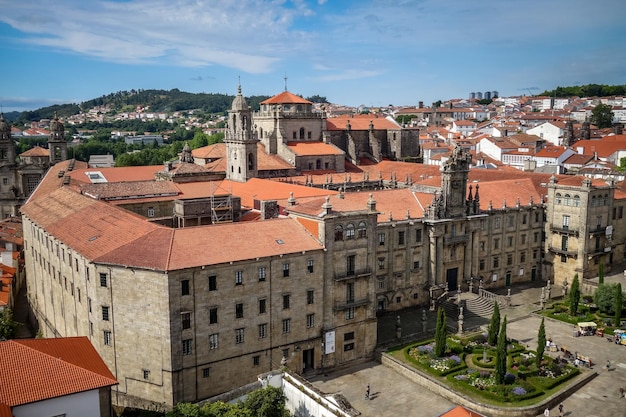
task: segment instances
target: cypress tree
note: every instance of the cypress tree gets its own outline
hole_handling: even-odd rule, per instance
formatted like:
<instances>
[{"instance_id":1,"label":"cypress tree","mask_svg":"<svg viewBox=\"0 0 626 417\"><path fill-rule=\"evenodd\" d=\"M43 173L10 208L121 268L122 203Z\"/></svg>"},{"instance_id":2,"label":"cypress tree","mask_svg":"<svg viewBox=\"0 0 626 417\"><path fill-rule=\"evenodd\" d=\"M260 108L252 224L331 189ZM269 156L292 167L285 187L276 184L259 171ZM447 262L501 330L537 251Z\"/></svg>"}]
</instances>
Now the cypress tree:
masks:
<instances>
[{"instance_id":1,"label":"cypress tree","mask_svg":"<svg viewBox=\"0 0 626 417\"><path fill-rule=\"evenodd\" d=\"M498 339L498 334L500 327L500 317L499 306L496 300L494 303L494 310L492 316L491 321L488 328L488 337L487 341L491 346L495 345Z\"/></svg>"},{"instance_id":2,"label":"cypress tree","mask_svg":"<svg viewBox=\"0 0 626 417\"><path fill-rule=\"evenodd\" d=\"M443 357L445 353L446 349L446 340L447 336L446 321L446 316L444 310L440 307L438 310L436 327L435 340L435 347L434 351L437 357Z\"/></svg>"},{"instance_id":3,"label":"cypress tree","mask_svg":"<svg viewBox=\"0 0 626 417\"><path fill-rule=\"evenodd\" d=\"M497 384L503 384L505 379L506 372L507 358L507 351L506 340L507 338L506 333L507 319L505 315L498 336L496 351L495 377Z\"/></svg>"},{"instance_id":4,"label":"cypress tree","mask_svg":"<svg viewBox=\"0 0 626 417\"><path fill-rule=\"evenodd\" d=\"M614 326L619 328L621 320L621 315L623 304L623 297L621 283L618 283L615 290L614 305L615 314L614 319Z\"/></svg>"},{"instance_id":5,"label":"cypress tree","mask_svg":"<svg viewBox=\"0 0 626 417\"><path fill-rule=\"evenodd\" d=\"M569 297L570 305L570 316L576 316L578 312L578 306L580 299L580 286L578 276L578 274L575 274L572 284Z\"/></svg>"},{"instance_id":6,"label":"cypress tree","mask_svg":"<svg viewBox=\"0 0 626 417\"><path fill-rule=\"evenodd\" d=\"M604 282L604 266L603 262L600 262L598 268L598 280L599 284L603 284Z\"/></svg>"},{"instance_id":7,"label":"cypress tree","mask_svg":"<svg viewBox=\"0 0 626 417\"><path fill-rule=\"evenodd\" d=\"M538 333L538 342L537 350L536 363L537 367L539 367L541 363L545 349L546 345L546 335L545 331L544 318L542 318Z\"/></svg>"}]
</instances>

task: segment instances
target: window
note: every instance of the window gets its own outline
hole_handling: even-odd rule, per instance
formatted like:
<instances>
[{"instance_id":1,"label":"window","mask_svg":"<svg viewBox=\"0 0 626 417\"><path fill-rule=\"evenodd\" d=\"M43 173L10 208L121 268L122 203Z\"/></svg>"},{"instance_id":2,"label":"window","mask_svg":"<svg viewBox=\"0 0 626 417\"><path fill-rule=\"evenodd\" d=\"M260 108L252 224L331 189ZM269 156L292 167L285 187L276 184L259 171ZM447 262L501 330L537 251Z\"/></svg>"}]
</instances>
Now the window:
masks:
<instances>
[{"instance_id":1,"label":"window","mask_svg":"<svg viewBox=\"0 0 626 417\"><path fill-rule=\"evenodd\" d=\"M575 207L579 207L580 205L580 199L579 195L574 195L573 200L573 206Z\"/></svg>"},{"instance_id":2,"label":"window","mask_svg":"<svg viewBox=\"0 0 626 417\"><path fill-rule=\"evenodd\" d=\"M345 319L348 320L354 319L355 312L355 308L353 307L349 307L345 312Z\"/></svg>"},{"instance_id":3,"label":"window","mask_svg":"<svg viewBox=\"0 0 626 417\"><path fill-rule=\"evenodd\" d=\"M314 316L316 315L312 314L307 314L306 318L306 322L307 328L310 328L314 327L315 323Z\"/></svg>"},{"instance_id":4,"label":"window","mask_svg":"<svg viewBox=\"0 0 626 417\"><path fill-rule=\"evenodd\" d=\"M500 229L500 218L494 218L494 228L498 229L499 227Z\"/></svg>"},{"instance_id":5,"label":"window","mask_svg":"<svg viewBox=\"0 0 626 417\"><path fill-rule=\"evenodd\" d=\"M99 274L100 278L100 286L103 287L107 287L107 274L105 273L101 273Z\"/></svg>"},{"instance_id":6,"label":"window","mask_svg":"<svg viewBox=\"0 0 626 417\"><path fill-rule=\"evenodd\" d=\"M419 269L419 261L413 261L413 269L415 270Z\"/></svg>"},{"instance_id":7,"label":"window","mask_svg":"<svg viewBox=\"0 0 626 417\"><path fill-rule=\"evenodd\" d=\"M513 227L514 225L514 217L515 216L511 215L507 217L508 221L508 227Z\"/></svg>"},{"instance_id":8,"label":"window","mask_svg":"<svg viewBox=\"0 0 626 417\"><path fill-rule=\"evenodd\" d=\"M379 259L378 257L378 264L379 270L384 270L385 268L385 259L384 257L380 257Z\"/></svg>"},{"instance_id":9,"label":"window","mask_svg":"<svg viewBox=\"0 0 626 417\"><path fill-rule=\"evenodd\" d=\"M267 337L267 323L263 323L263 324L258 325L258 330L259 338L262 339L263 339Z\"/></svg>"},{"instance_id":10,"label":"window","mask_svg":"<svg viewBox=\"0 0 626 417\"><path fill-rule=\"evenodd\" d=\"M235 338L236 344L240 344L244 343L244 329L242 328L235 330Z\"/></svg>"},{"instance_id":11,"label":"window","mask_svg":"<svg viewBox=\"0 0 626 417\"><path fill-rule=\"evenodd\" d=\"M565 194L564 199L564 205L566 206L570 206L571 204L571 196L569 194Z\"/></svg>"},{"instance_id":12,"label":"window","mask_svg":"<svg viewBox=\"0 0 626 417\"><path fill-rule=\"evenodd\" d=\"M526 253L527 252L523 251L521 252L520 253L520 263L525 263L526 261Z\"/></svg>"},{"instance_id":13,"label":"window","mask_svg":"<svg viewBox=\"0 0 626 417\"><path fill-rule=\"evenodd\" d=\"M540 214L538 210L535 214L535 223L538 223L540 220Z\"/></svg>"},{"instance_id":14,"label":"window","mask_svg":"<svg viewBox=\"0 0 626 417\"><path fill-rule=\"evenodd\" d=\"M155 213L154 208L150 207L151 208L148 208L147 212L147 216L150 217L154 217Z\"/></svg>"},{"instance_id":15,"label":"window","mask_svg":"<svg viewBox=\"0 0 626 417\"><path fill-rule=\"evenodd\" d=\"M282 322L282 332L285 333L290 333L291 325L291 319L287 318L289 319L283 319Z\"/></svg>"},{"instance_id":16,"label":"window","mask_svg":"<svg viewBox=\"0 0 626 417\"><path fill-rule=\"evenodd\" d=\"M290 265L289 263L283 263L283 277L289 277L289 273Z\"/></svg>"},{"instance_id":17,"label":"window","mask_svg":"<svg viewBox=\"0 0 626 417\"><path fill-rule=\"evenodd\" d=\"M289 309L290 307L290 295L288 294L284 294L283 297L283 309Z\"/></svg>"},{"instance_id":18,"label":"window","mask_svg":"<svg viewBox=\"0 0 626 417\"><path fill-rule=\"evenodd\" d=\"M485 241L480 241L479 247L480 245L480 251L485 251Z\"/></svg>"},{"instance_id":19,"label":"window","mask_svg":"<svg viewBox=\"0 0 626 417\"><path fill-rule=\"evenodd\" d=\"M235 274L235 285L242 285L243 281L243 271L236 271Z\"/></svg>"},{"instance_id":20,"label":"window","mask_svg":"<svg viewBox=\"0 0 626 417\"><path fill-rule=\"evenodd\" d=\"M259 299L259 314L265 314L267 310L266 309L266 300L264 297L263 299Z\"/></svg>"},{"instance_id":21,"label":"window","mask_svg":"<svg viewBox=\"0 0 626 417\"><path fill-rule=\"evenodd\" d=\"M507 237L507 241L508 247L512 247L513 245L513 238L514 237L511 236Z\"/></svg>"},{"instance_id":22,"label":"window","mask_svg":"<svg viewBox=\"0 0 626 417\"><path fill-rule=\"evenodd\" d=\"M181 295L184 296L189 295L190 293L190 289L189 280L182 280L181 283Z\"/></svg>"},{"instance_id":23,"label":"window","mask_svg":"<svg viewBox=\"0 0 626 417\"><path fill-rule=\"evenodd\" d=\"M556 205L561 205L562 203L562 195L560 193L556 193L556 197L555 201Z\"/></svg>"},{"instance_id":24,"label":"window","mask_svg":"<svg viewBox=\"0 0 626 417\"><path fill-rule=\"evenodd\" d=\"M150 376L150 371L145 369L142 370L143 378L143 379L148 380Z\"/></svg>"},{"instance_id":25,"label":"window","mask_svg":"<svg viewBox=\"0 0 626 417\"><path fill-rule=\"evenodd\" d=\"M92 311L92 306L91 299L92 298L88 297L88 310L90 314Z\"/></svg>"},{"instance_id":26,"label":"window","mask_svg":"<svg viewBox=\"0 0 626 417\"><path fill-rule=\"evenodd\" d=\"M217 276L213 275L214 276L209 276L209 291L216 291L217 289Z\"/></svg>"},{"instance_id":27,"label":"window","mask_svg":"<svg viewBox=\"0 0 626 417\"><path fill-rule=\"evenodd\" d=\"M259 366L260 364L260 357L261 356L257 355L253 357L253 366Z\"/></svg>"},{"instance_id":28,"label":"window","mask_svg":"<svg viewBox=\"0 0 626 417\"><path fill-rule=\"evenodd\" d=\"M623 206L619 206L621 207L618 207L618 219L622 219L623 217Z\"/></svg>"},{"instance_id":29,"label":"window","mask_svg":"<svg viewBox=\"0 0 626 417\"><path fill-rule=\"evenodd\" d=\"M261 281L265 281L266 279L266 268L264 267L259 267L258 270L258 280Z\"/></svg>"},{"instance_id":30,"label":"window","mask_svg":"<svg viewBox=\"0 0 626 417\"><path fill-rule=\"evenodd\" d=\"M533 239L534 243L538 243L539 239L539 232L534 232L533 237Z\"/></svg>"},{"instance_id":31,"label":"window","mask_svg":"<svg viewBox=\"0 0 626 417\"><path fill-rule=\"evenodd\" d=\"M237 303L236 306L236 318L243 318L243 303Z\"/></svg>"},{"instance_id":32,"label":"window","mask_svg":"<svg viewBox=\"0 0 626 417\"><path fill-rule=\"evenodd\" d=\"M192 340L190 339L185 339L183 340L182 341L182 354L186 356L189 355L191 355L192 351Z\"/></svg>"},{"instance_id":33,"label":"window","mask_svg":"<svg viewBox=\"0 0 626 417\"><path fill-rule=\"evenodd\" d=\"M314 271L314 261L312 260L307 260L307 270L309 273L313 273Z\"/></svg>"},{"instance_id":34,"label":"window","mask_svg":"<svg viewBox=\"0 0 626 417\"><path fill-rule=\"evenodd\" d=\"M348 333L344 333L344 342L354 340L354 332L346 332Z\"/></svg>"},{"instance_id":35,"label":"window","mask_svg":"<svg viewBox=\"0 0 626 417\"><path fill-rule=\"evenodd\" d=\"M421 229L417 229L416 231L415 229L415 242L417 243L421 243L422 241L422 231Z\"/></svg>"},{"instance_id":36,"label":"window","mask_svg":"<svg viewBox=\"0 0 626 417\"><path fill-rule=\"evenodd\" d=\"M379 289L383 289L385 288L385 284L384 277L379 277L378 280L378 287Z\"/></svg>"},{"instance_id":37,"label":"window","mask_svg":"<svg viewBox=\"0 0 626 417\"><path fill-rule=\"evenodd\" d=\"M104 345L109 346L111 346L111 331L106 330L103 332L104 340Z\"/></svg>"},{"instance_id":38,"label":"window","mask_svg":"<svg viewBox=\"0 0 626 417\"><path fill-rule=\"evenodd\" d=\"M356 255L348 255L346 259L346 270L347 276L351 276L355 275L355 261Z\"/></svg>"},{"instance_id":39,"label":"window","mask_svg":"<svg viewBox=\"0 0 626 417\"><path fill-rule=\"evenodd\" d=\"M522 245L526 244L526 234L522 234L521 237L521 243Z\"/></svg>"},{"instance_id":40,"label":"window","mask_svg":"<svg viewBox=\"0 0 626 417\"><path fill-rule=\"evenodd\" d=\"M494 257L493 260L493 268L498 268L499 266L499 257Z\"/></svg>"},{"instance_id":41,"label":"window","mask_svg":"<svg viewBox=\"0 0 626 417\"><path fill-rule=\"evenodd\" d=\"M109 307L107 306L102 306L102 320L105 321L109 321Z\"/></svg>"},{"instance_id":42,"label":"window","mask_svg":"<svg viewBox=\"0 0 626 417\"><path fill-rule=\"evenodd\" d=\"M217 307L214 307L209 309L209 324L214 324L218 323L218 311Z\"/></svg>"},{"instance_id":43,"label":"window","mask_svg":"<svg viewBox=\"0 0 626 417\"><path fill-rule=\"evenodd\" d=\"M350 303L354 302L355 296L355 284L353 283L347 283L346 286L346 303Z\"/></svg>"},{"instance_id":44,"label":"window","mask_svg":"<svg viewBox=\"0 0 626 417\"><path fill-rule=\"evenodd\" d=\"M570 216L566 215L564 215L562 216L563 224L563 229L567 229L569 228L570 220Z\"/></svg>"},{"instance_id":45,"label":"window","mask_svg":"<svg viewBox=\"0 0 626 417\"><path fill-rule=\"evenodd\" d=\"M534 249L533 252L533 260L536 260L538 258L539 252L537 249Z\"/></svg>"},{"instance_id":46,"label":"window","mask_svg":"<svg viewBox=\"0 0 626 417\"><path fill-rule=\"evenodd\" d=\"M181 314L181 317L182 329L190 329L191 327L191 313L187 312Z\"/></svg>"},{"instance_id":47,"label":"window","mask_svg":"<svg viewBox=\"0 0 626 417\"><path fill-rule=\"evenodd\" d=\"M314 290L307 290L307 304L314 304Z\"/></svg>"},{"instance_id":48,"label":"window","mask_svg":"<svg viewBox=\"0 0 626 417\"><path fill-rule=\"evenodd\" d=\"M366 238L367 236L367 226L365 222L360 222L358 225L358 238Z\"/></svg>"},{"instance_id":49,"label":"window","mask_svg":"<svg viewBox=\"0 0 626 417\"><path fill-rule=\"evenodd\" d=\"M523 225L527 224L527 214L523 214L522 217L522 224L525 224Z\"/></svg>"},{"instance_id":50,"label":"window","mask_svg":"<svg viewBox=\"0 0 626 417\"><path fill-rule=\"evenodd\" d=\"M210 376L210 368L208 367L202 369L202 377L205 378L209 378Z\"/></svg>"},{"instance_id":51,"label":"window","mask_svg":"<svg viewBox=\"0 0 626 417\"><path fill-rule=\"evenodd\" d=\"M398 245L404 245L405 243L405 232L403 231L399 231L398 234Z\"/></svg>"},{"instance_id":52,"label":"window","mask_svg":"<svg viewBox=\"0 0 626 417\"><path fill-rule=\"evenodd\" d=\"M346 232L346 240L350 240L355 238L355 228L354 224L350 223L347 225Z\"/></svg>"},{"instance_id":53,"label":"window","mask_svg":"<svg viewBox=\"0 0 626 417\"><path fill-rule=\"evenodd\" d=\"M385 244L385 234L383 233L381 233L378 235L379 239L379 244L380 246L384 246Z\"/></svg>"},{"instance_id":54,"label":"window","mask_svg":"<svg viewBox=\"0 0 626 417\"><path fill-rule=\"evenodd\" d=\"M344 344L344 351L349 351L354 350L354 343L352 342L350 343Z\"/></svg>"},{"instance_id":55,"label":"window","mask_svg":"<svg viewBox=\"0 0 626 417\"><path fill-rule=\"evenodd\" d=\"M343 239L343 226L341 225L336 225L335 228L335 233L334 240L337 241L342 241Z\"/></svg>"},{"instance_id":56,"label":"window","mask_svg":"<svg viewBox=\"0 0 626 417\"><path fill-rule=\"evenodd\" d=\"M499 238L495 238L494 241L494 249L499 249L500 244L500 240Z\"/></svg>"},{"instance_id":57,"label":"window","mask_svg":"<svg viewBox=\"0 0 626 417\"><path fill-rule=\"evenodd\" d=\"M287 358L289 357L289 349L287 348L288 349L283 349L282 352L282 357Z\"/></svg>"},{"instance_id":58,"label":"window","mask_svg":"<svg viewBox=\"0 0 626 417\"><path fill-rule=\"evenodd\" d=\"M566 251L568 250L568 236L562 236L561 243L561 250Z\"/></svg>"},{"instance_id":59,"label":"window","mask_svg":"<svg viewBox=\"0 0 626 417\"><path fill-rule=\"evenodd\" d=\"M210 350L214 350L218 348L219 344L219 336L216 332L215 334L210 334L209 337L209 346Z\"/></svg>"},{"instance_id":60,"label":"window","mask_svg":"<svg viewBox=\"0 0 626 417\"><path fill-rule=\"evenodd\" d=\"M513 254L507 254L507 265L509 265L509 266L513 264Z\"/></svg>"}]
</instances>

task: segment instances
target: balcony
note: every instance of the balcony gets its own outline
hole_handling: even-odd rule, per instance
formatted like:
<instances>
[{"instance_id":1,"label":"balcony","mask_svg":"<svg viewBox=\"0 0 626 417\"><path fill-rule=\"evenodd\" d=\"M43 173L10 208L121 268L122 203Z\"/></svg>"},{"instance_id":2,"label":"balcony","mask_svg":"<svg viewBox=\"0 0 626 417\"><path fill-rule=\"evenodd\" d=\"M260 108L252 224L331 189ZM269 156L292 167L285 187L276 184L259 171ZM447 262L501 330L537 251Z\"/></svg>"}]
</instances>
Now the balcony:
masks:
<instances>
[{"instance_id":1,"label":"balcony","mask_svg":"<svg viewBox=\"0 0 626 417\"><path fill-rule=\"evenodd\" d=\"M354 307L358 307L368 305L370 302L369 296L365 296L367 297L355 300L336 303L333 310L338 311L345 310Z\"/></svg>"},{"instance_id":2,"label":"balcony","mask_svg":"<svg viewBox=\"0 0 626 417\"><path fill-rule=\"evenodd\" d=\"M589 233L590 237L594 237L600 235L600 236L606 234L606 227L603 227L599 225L595 227L597 228L592 229L592 228L589 229Z\"/></svg>"},{"instance_id":3,"label":"balcony","mask_svg":"<svg viewBox=\"0 0 626 417\"><path fill-rule=\"evenodd\" d=\"M552 247L549 247L549 251L557 255L561 256L565 256L577 259L578 253L575 251L570 251L561 249L563 248L554 247L550 246Z\"/></svg>"},{"instance_id":4,"label":"balcony","mask_svg":"<svg viewBox=\"0 0 626 417\"><path fill-rule=\"evenodd\" d=\"M444 236L444 244L447 245L457 244L464 243L469 241L469 235L465 234L461 235L447 236Z\"/></svg>"},{"instance_id":5,"label":"balcony","mask_svg":"<svg viewBox=\"0 0 626 417\"><path fill-rule=\"evenodd\" d=\"M598 248L590 249L588 253L588 255L591 259L591 257L599 256L604 254L609 253L613 250L612 249L610 246L609 246L602 248Z\"/></svg>"},{"instance_id":6,"label":"balcony","mask_svg":"<svg viewBox=\"0 0 626 417\"><path fill-rule=\"evenodd\" d=\"M371 268L367 267L369 268L364 268L359 270L353 271L349 271L342 273L336 273L334 277L335 281L341 281L351 279L361 278L368 277L371 275Z\"/></svg>"},{"instance_id":7,"label":"balcony","mask_svg":"<svg viewBox=\"0 0 626 417\"><path fill-rule=\"evenodd\" d=\"M577 237L579 236L579 232L577 229L573 229L566 225L559 227L555 225L550 225L550 231L553 232L567 235L571 235Z\"/></svg>"}]
</instances>

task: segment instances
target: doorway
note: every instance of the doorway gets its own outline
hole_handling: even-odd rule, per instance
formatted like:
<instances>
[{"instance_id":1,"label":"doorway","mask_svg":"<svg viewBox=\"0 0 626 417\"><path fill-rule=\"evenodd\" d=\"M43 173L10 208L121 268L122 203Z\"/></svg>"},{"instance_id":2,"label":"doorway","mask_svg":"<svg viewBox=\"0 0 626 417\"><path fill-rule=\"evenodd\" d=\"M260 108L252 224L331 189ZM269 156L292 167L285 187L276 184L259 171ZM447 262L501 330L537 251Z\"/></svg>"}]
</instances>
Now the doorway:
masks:
<instances>
[{"instance_id":1,"label":"doorway","mask_svg":"<svg viewBox=\"0 0 626 417\"><path fill-rule=\"evenodd\" d=\"M457 289L458 281L457 283L458 277L458 267L446 270L446 280L448 287L448 291L453 291Z\"/></svg>"},{"instance_id":2,"label":"doorway","mask_svg":"<svg viewBox=\"0 0 626 417\"><path fill-rule=\"evenodd\" d=\"M531 281L536 281L537 275L537 271L536 267L533 267L531 270Z\"/></svg>"},{"instance_id":3,"label":"doorway","mask_svg":"<svg viewBox=\"0 0 626 417\"><path fill-rule=\"evenodd\" d=\"M511 284L511 279L512 273L509 271L508 271L505 276L505 283L506 287L509 287Z\"/></svg>"},{"instance_id":4,"label":"doorway","mask_svg":"<svg viewBox=\"0 0 626 417\"><path fill-rule=\"evenodd\" d=\"M314 348L310 348L312 349L307 349L303 350L303 372L306 372L310 370L314 369Z\"/></svg>"}]
</instances>

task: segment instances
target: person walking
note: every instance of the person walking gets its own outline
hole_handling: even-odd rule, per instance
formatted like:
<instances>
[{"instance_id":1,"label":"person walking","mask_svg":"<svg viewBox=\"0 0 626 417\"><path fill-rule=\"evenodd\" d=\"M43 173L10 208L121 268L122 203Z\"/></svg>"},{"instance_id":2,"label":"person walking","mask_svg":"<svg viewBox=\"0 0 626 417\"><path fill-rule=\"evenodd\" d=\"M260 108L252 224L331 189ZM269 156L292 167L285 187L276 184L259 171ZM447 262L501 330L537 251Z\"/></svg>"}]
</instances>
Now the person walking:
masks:
<instances>
[{"instance_id":1,"label":"person walking","mask_svg":"<svg viewBox=\"0 0 626 417\"><path fill-rule=\"evenodd\" d=\"M366 399L369 400L370 398L370 386L371 385L367 384L366 391Z\"/></svg>"},{"instance_id":2,"label":"person walking","mask_svg":"<svg viewBox=\"0 0 626 417\"><path fill-rule=\"evenodd\" d=\"M564 416L563 415L564 406L563 403L560 403L558 407L559 411L559 413L560 417Z\"/></svg>"},{"instance_id":3,"label":"person walking","mask_svg":"<svg viewBox=\"0 0 626 417\"><path fill-rule=\"evenodd\" d=\"M546 408L544 412L544 416L547 417L551 416L550 415L550 411L549 408Z\"/></svg>"},{"instance_id":4,"label":"person walking","mask_svg":"<svg viewBox=\"0 0 626 417\"><path fill-rule=\"evenodd\" d=\"M606 366L606 370L609 371L610 369L610 360L607 360Z\"/></svg>"}]
</instances>

